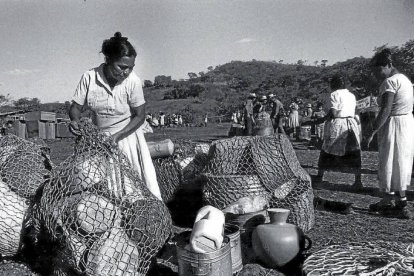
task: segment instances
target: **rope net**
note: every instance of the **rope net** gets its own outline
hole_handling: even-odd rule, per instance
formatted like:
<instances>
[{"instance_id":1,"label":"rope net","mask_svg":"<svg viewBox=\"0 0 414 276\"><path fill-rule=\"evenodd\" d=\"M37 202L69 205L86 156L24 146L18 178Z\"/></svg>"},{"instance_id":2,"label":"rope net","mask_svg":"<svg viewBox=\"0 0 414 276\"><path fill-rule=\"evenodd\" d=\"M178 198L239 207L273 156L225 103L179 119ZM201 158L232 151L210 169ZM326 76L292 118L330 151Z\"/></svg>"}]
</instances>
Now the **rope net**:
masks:
<instances>
[{"instance_id":1,"label":"rope net","mask_svg":"<svg viewBox=\"0 0 414 276\"><path fill-rule=\"evenodd\" d=\"M153 161L163 200L169 202L176 198L178 191L194 184L194 183L199 177L207 163L207 155L210 145L205 143L198 143L183 139L176 139L174 142L174 154L171 156L159 158L154 158Z\"/></svg>"},{"instance_id":2,"label":"rope net","mask_svg":"<svg viewBox=\"0 0 414 276\"><path fill-rule=\"evenodd\" d=\"M378 241L376 242L366 242L354 243L336 244L328 246L314 253L305 260L303 268L305 275L311 276L316 275L320 276L343 275L361 275L368 276L401 275L414 275L414 245L410 244L384 241Z\"/></svg>"},{"instance_id":3,"label":"rope net","mask_svg":"<svg viewBox=\"0 0 414 276\"><path fill-rule=\"evenodd\" d=\"M35 203L33 216L37 222L31 235L38 251L49 255L40 257L51 266L50 275L145 275L149 269L153 258L169 237L171 229L171 219L167 207L151 193L140 179L139 174L133 170L127 158L113 144L110 137L98 131L94 125L83 121L80 125L81 135L77 138L74 149L74 154L54 169L50 180L45 185L41 198Z\"/></svg>"},{"instance_id":4,"label":"rope net","mask_svg":"<svg viewBox=\"0 0 414 276\"><path fill-rule=\"evenodd\" d=\"M315 218L313 206L313 194L310 177L300 165L290 142L285 135L235 137L227 139L216 140L211 145L208 157L208 163L204 171L205 182L203 196L205 203L223 209L249 198L251 202L256 202L263 207L263 201L267 202L268 207L285 208L291 211L288 222L295 224L307 232L313 225Z\"/></svg>"},{"instance_id":5,"label":"rope net","mask_svg":"<svg viewBox=\"0 0 414 276\"><path fill-rule=\"evenodd\" d=\"M36 141L30 141L22 139L14 135L10 134L0 138L0 195L0 255L5 256L14 256L20 251L21 245L21 231L30 224L28 214L30 205L37 191L50 176L50 172L52 165L48 153L48 148L40 144Z\"/></svg>"}]
</instances>

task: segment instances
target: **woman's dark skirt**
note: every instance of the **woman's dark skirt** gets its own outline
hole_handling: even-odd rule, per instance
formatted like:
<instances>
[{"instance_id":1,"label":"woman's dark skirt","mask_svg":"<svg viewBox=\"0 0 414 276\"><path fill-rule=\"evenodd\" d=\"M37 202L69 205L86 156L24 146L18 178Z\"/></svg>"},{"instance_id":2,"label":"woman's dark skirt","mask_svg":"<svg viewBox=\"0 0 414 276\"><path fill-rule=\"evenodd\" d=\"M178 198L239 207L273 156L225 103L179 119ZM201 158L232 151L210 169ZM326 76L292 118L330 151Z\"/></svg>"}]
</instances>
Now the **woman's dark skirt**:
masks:
<instances>
[{"instance_id":1,"label":"woman's dark skirt","mask_svg":"<svg viewBox=\"0 0 414 276\"><path fill-rule=\"evenodd\" d=\"M353 173L357 172L357 170L361 169L361 150L346 152L344 156L338 156L327 153L325 151L321 150L318 163L319 170L334 171L348 173Z\"/></svg>"}]
</instances>

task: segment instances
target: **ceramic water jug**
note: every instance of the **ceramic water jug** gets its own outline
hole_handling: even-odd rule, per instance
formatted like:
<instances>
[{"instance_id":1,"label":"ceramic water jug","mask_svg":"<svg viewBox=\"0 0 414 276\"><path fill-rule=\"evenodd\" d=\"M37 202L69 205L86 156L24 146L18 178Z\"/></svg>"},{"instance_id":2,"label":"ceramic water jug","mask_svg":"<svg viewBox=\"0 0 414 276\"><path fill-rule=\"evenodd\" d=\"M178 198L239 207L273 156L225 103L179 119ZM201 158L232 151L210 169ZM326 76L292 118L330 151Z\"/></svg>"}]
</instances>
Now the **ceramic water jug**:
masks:
<instances>
[{"instance_id":1,"label":"ceramic water jug","mask_svg":"<svg viewBox=\"0 0 414 276\"><path fill-rule=\"evenodd\" d=\"M270 223L258 225L252 235L252 246L258 260L268 268L281 268L294 260L304 251L310 249L311 245L311 240L306 236L300 228L295 225L286 222L287 219L290 212L288 209L276 208L270 208L268 212L270 219ZM308 243L306 246L306 240Z\"/></svg>"}]
</instances>

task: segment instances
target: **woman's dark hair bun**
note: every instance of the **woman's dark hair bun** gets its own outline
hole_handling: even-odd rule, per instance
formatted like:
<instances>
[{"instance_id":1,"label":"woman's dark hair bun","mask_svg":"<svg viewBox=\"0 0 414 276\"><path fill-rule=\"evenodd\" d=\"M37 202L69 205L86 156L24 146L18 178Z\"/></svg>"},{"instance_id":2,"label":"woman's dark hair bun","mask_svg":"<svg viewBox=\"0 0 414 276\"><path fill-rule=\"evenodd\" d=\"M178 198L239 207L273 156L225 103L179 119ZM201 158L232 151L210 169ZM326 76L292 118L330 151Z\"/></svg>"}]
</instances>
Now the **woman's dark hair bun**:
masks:
<instances>
[{"instance_id":1,"label":"woman's dark hair bun","mask_svg":"<svg viewBox=\"0 0 414 276\"><path fill-rule=\"evenodd\" d=\"M116 32L113 37L110 38L103 41L101 51L105 56L107 59L107 61L110 61L118 59L124 56L132 56L136 57L138 55L137 54L134 48L128 40L128 38L122 36L121 32Z\"/></svg>"},{"instance_id":2,"label":"woman's dark hair bun","mask_svg":"<svg viewBox=\"0 0 414 276\"><path fill-rule=\"evenodd\" d=\"M121 33L122 32L116 32L112 38L110 39L113 40L127 41L128 39L127 37L123 37Z\"/></svg>"}]
</instances>

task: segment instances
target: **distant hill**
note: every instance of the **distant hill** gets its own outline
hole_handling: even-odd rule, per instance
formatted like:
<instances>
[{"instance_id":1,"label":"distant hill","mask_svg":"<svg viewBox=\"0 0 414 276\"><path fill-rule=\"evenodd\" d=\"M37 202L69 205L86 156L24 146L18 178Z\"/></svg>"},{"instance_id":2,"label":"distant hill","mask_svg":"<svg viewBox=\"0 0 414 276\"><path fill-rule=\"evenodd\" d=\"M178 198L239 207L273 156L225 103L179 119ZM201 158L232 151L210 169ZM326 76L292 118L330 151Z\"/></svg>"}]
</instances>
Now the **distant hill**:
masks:
<instances>
[{"instance_id":1,"label":"distant hill","mask_svg":"<svg viewBox=\"0 0 414 276\"><path fill-rule=\"evenodd\" d=\"M378 83L372 76L369 66L369 59L362 57L356 57L351 59L328 66L325 59L320 65L310 65L301 60L294 64L285 64L272 61L232 61L214 68L210 66L207 72L188 72L189 80L173 80L167 76L157 76L153 82L145 80L144 92L147 102L147 112L157 114L161 111L169 113L181 113L190 120L200 121L205 115L214 116L224 115L228 120L233 112L241 108L249 92L254 92L258 95L276 94L286 106L296 97L302 99L303 104L308 103L314 104L325 101L330 92L328 84L330 77L337 73L344 75L348 81L350 91L354 93L358 99L377 93ZM394 52L394 63L397 68L408 76L414 79L414 39L401 46L388 47ZM383 45L373 50L379 51L388 45Z\"/></svg>"},{"instance_id":2,"label":"distant hill","mask_svg":"<svg viewBox=\"0 0 414 276\"><path fill-rule=\"evenodd\" d=\"M144 87L144 92L147 103L147 112L158 114L158 112L190 114L196 121L201 120L206 113L210 116L224 115L228 119L235 110L241 109L248 93L254 92L258 95L276 94L286 106L295 97L299 97L305 102L315 103L322 100L330 92L327 88L329 77L338 72L346 72L350 80L350 84L363 90L362 96L367 93L363 83L358 75L369 60L362 58L356 58L351 60L330 66L313 66L302 64L283 64L265 61L234 61L220 66L202 75L187 80L175 81L160 84L156 83L149 87ZM193 93L195 87L197 91Z\"/></svg>"}]
</instances>

